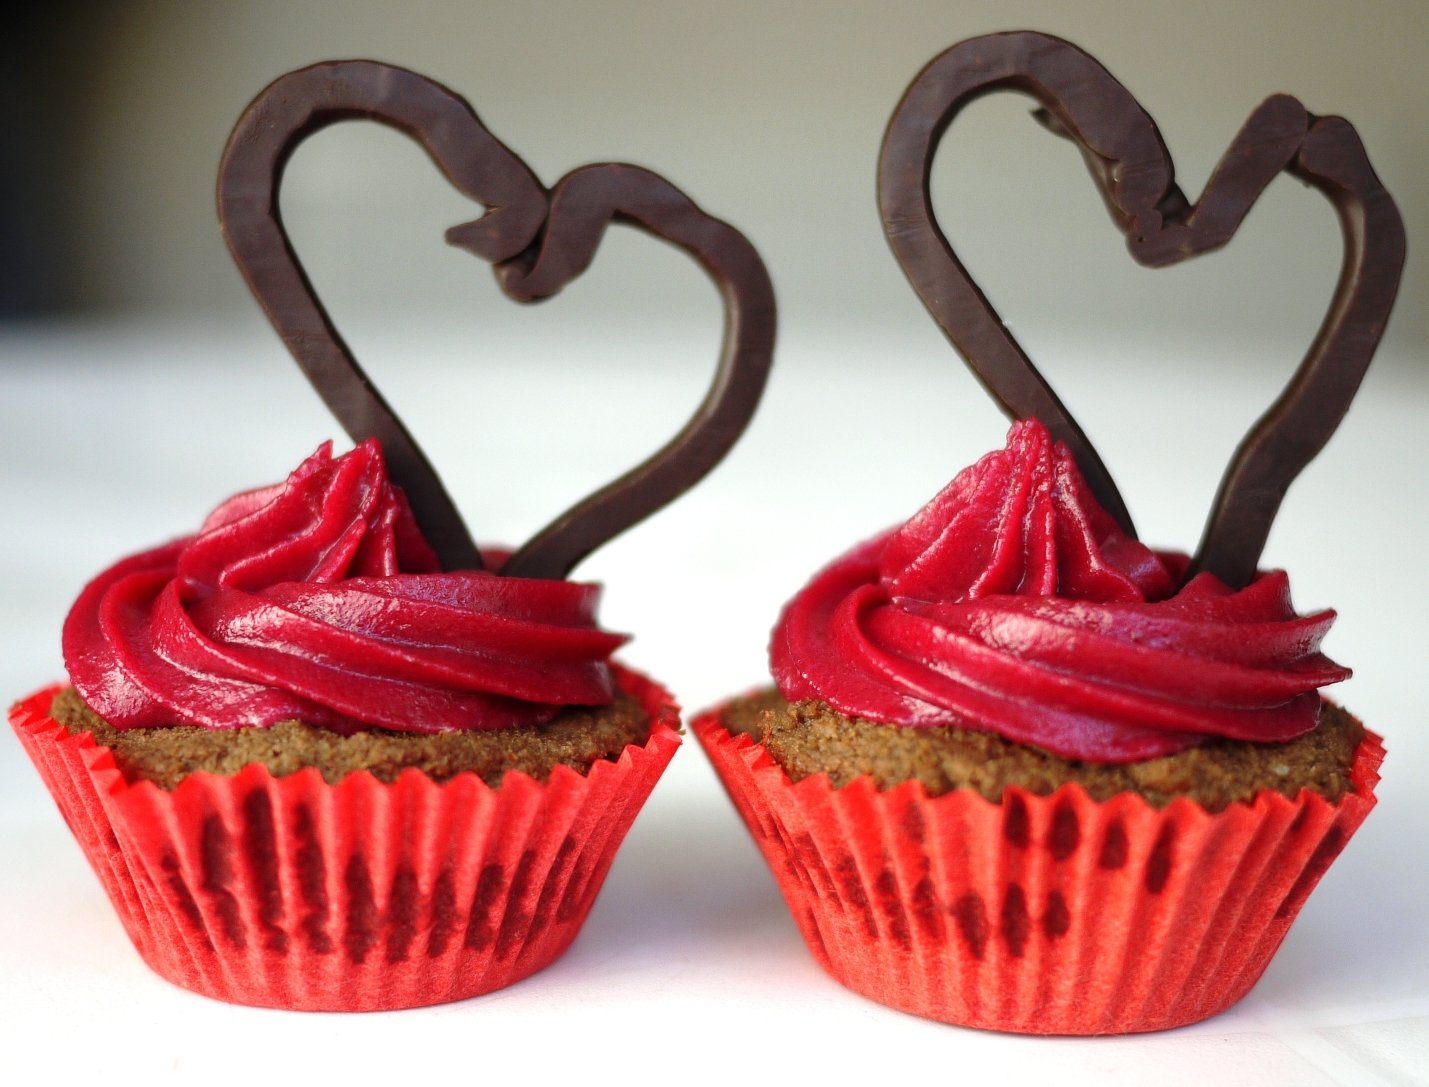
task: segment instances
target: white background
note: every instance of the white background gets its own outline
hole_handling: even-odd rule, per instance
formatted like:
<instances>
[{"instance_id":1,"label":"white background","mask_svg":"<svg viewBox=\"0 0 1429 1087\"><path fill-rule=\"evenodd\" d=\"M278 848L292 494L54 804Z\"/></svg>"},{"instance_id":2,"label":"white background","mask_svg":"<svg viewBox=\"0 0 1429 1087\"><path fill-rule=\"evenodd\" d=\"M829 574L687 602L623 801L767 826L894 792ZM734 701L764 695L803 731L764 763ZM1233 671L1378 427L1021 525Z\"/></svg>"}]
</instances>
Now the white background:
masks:
<instances>
[{"instance_id":1,"label":"white background","mask_svg":"<svg viewBox=\"0 0 1429 1087\"><path fill-rule=\"evenodd\" d=\"M934 53L972 34L1029 26L1074 39L1100 58L1157 119L1192 199L1249 111L1277 90L1354 121L1410 229L1410 263L1385 346L1341 431L1290 492L1265 557L1288 570L1299 610L1339 609L1326 651L1356 674L1337 694L1388 742L1379 806L1323 880L1258 988L1224 1016L1177 1032L1118 1040L1027 1039L962 1030L890 1011L840 988L808 956L771 878L696 745L687 739L633 829L581 936L560 963L505 991L445 1008L366 1016L306 1015L229 1007L175 989L142 966L10 730L0 728L0 1082L543 1082L982 1082L1050 1084L1429 1084L1429 748L1426 412L1429 408L1429 293L1418 254L1429 220L1429 5L1401 0L1141 0L717 0L132 1L78 6L65 92L78 98L65 236L89 318L0 331L0 699L17 698L61 677L59 625L82 583L118 557L191 530L227 494L280 479L337 429L259 317L222 247L211 208L218 155L240 109L282 71L331 57L366 56L408 66L451 84L547 184L580 163L621 158L655 168L751 237L767 260L782 307L779 352L767 398L743 442L697 490L593 556L577 575L605 581L604 625L636 635L623 658L661 680L693 711L765 680L765 638L780 606L816 568L852 544L911 515L961 468L1001 443L1006 425L909 293L882 239L872 189L879 138L904 86ZM714 292L685 257L625 231L611 232L590 272L552 302L524 309L503 300L480 262L441 243L442 230L475 214L412 144L372 125L347 125L314 138L291 162L283 204L297 246L348 339L431 456L480 540L515 543L674 434L710 378L721 321ZM976 103L948 136L932 180L947 232L1104 455L1148 543L1193 549L1225 460L1309 343L1339 267L1339 234L1327 202L1285 178L1273 183L1228 251L1154 274L1132 266L1073 149L1027 119L1028 101L1002 95Z\"/></svg>"},{"instance_id":2,"label":"white background","mask_svg":"<svg viewBox=\"0 0 1429 1087\"><path fill-rule=\"evenodd\" d=\"M71 1077L186 1082L442 1079L503 1083L590 1076L632 1082L802 1079L866 1083L886 1076L1041 1083L1405 1084L1429 1082L1429 851L1423 783L1428 774L1424 428L1429 382L1422 355L1381 356L1338 435L1292 490L1269 543L1267 563L1289 568L1298 609L1338 608L1326 651L1356 672L1338 695L1389 744L1379 805L1315 892L1260 985L1236 1008L1202 1025L1153 1036L1099 1040L1017 1038L959 1029L893 1012L840 988L808 956L771 878L693 740L688 739L633 828L580 938L557 965L505 991L443 1008L360 1016L285 1013L226 1006L171 987L141 964L12 734L0 732L0 1077L16 1083ZM835 326L786 328L769 393L745 440L701 487L592 557L577 575L605 581L604 625L637 635L623 658L663 680L692 711L763 680L765 637L779 606L822 561L915 510L964 465L1001 443L1005 425L932 326ZM61 676L58 627L83 581L119 556L191 529L227 493L279 479L335 429L272 335L254 321L230 326L116 325L43 330L0 339L0 571L0 687L16 698ZM556 303L540 308L486 307L482 326L348 321L356 349L425 444L480 539L516 541L671 434L698 400L713 363L717 328L585 323ZM1208 336L1199 344L1099 340L1027 330L1023 339L1055 380L1114 472L1147 541L1193 547L1225 457L1293 365L1294 347Z\"/></svg>"}]
</instances>

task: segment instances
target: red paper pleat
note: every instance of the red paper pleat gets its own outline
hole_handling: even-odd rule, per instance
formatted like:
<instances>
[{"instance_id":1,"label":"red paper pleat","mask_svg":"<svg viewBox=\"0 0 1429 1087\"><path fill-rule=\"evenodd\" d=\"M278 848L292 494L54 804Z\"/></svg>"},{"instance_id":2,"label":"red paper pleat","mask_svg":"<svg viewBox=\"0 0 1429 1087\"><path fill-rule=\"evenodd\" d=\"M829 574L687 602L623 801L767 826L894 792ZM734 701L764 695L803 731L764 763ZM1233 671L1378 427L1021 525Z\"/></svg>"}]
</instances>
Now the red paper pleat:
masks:
<instances>
[{"instance_id":1,"label":"red paper pleat","mask_svg":"<svg viewBox=\"0 0 1429 1087\"><path fill-rule=\"evenodd\" d=\"M1099 804L1074 784L1043 797L1012 787L997 805L966 789L931 798L916 780L880 793L865 776L836 791L822 773L793 784L763 747L723 729L716 708L691 726L771 868L810 950L826 971L849 988L895 1008L960 1025L1024 1033L1085 1035L1160 1030L1202 1020L1237 1002L1258 980L1310 891L1371 809L1384 751L1380 738L1367 732L1351 768L1355 790L1333 805L1306 790L1295 801L1269 790L1214 815L1183 798L1159 811L1129 792Z\"/></svg>"},{"instance_id":2,"label":"red paper pleat","mask_svg":"<svg viewBox=\"0 0 1429 1087\"><path fill-rule=\"evenodd\" d=\"M238 1003L303 1010L386 1010L459 1000L506 986L548 965L567 948L583 924L624 835L678 746L679 709L665 690L639 674L616 667L619 685L640 700L656 722L644 747L627 746L617 762L597 762L586 776L558 766L545 784L513 771L496 790L469 772L440 785L413 769L388 786L361 771L330 787L311 769L277 779L257 763L230 777L194 773L169 793L148 782L126 783L109 752L86 733L72 738L47 713L58 687L42 691L13 707L9 718L145 961L163 977L205 995Z\"/></svg>"}]
</instances>

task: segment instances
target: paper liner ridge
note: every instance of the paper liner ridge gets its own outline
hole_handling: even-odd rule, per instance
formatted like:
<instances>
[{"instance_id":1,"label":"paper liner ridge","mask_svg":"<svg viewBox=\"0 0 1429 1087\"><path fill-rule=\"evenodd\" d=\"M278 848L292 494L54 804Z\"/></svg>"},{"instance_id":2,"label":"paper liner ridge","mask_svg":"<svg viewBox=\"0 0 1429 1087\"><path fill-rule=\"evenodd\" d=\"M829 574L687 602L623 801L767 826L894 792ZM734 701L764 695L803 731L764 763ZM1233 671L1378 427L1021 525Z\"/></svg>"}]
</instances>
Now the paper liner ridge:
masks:
<instances>
[{"instance_id":1,"label":"paper liner ridge","mask_svg":"<svg viewBox=\"0 0 1429 1087\"><path fill-rule=\"evenodd\" d=\"M678 745L678 708L663 689L636 673L616 668L619 686L642 701L655 722L645 746L627 746L616 762L598 761L586 776L559 765L544 784L512 771L497 790L467 772L439 786L419 770L407 770L390 786L361 771L330 787L313 768L276 779L259 763L228 778L197 772L169 793L148 782L126 783L109 752L86 733L72 737L47 714L57 687L40 692L11 709L10 720L144 960L161 975L196 992L233 1002L307 1010L374 1010L410 1007L466 998L505 986L554 962L578 933L624 836Z\"/></svg>"},{"instance_id":2,"label":"paper liner ridge","mask_svg":"<svg viewBox=\"0 0 1429 1087\"><path fill-rule=\"evenodd\" d=\"M1046 797L1010 787L997 805L964 788L932 799L916 780L880 793L866 776L835 790L823 774L792 783L763 747L723 729L716 708L691 725L770 866L810 950L826 971L848 987L896 1008L962 1025L1030 1033L1098 1034L1165 1029L1205 1019L1237 1002L1258 980L1310 891L1372 807L1384 746L1371 732L1360 746L1351 775L1356 789L1334 805L1307 790L1294 800L1269 790L1214 815L1184 797L1159 810L1131 792L1098 804L1078 785L1066 785Z\"/></svg>"}]
</instances>

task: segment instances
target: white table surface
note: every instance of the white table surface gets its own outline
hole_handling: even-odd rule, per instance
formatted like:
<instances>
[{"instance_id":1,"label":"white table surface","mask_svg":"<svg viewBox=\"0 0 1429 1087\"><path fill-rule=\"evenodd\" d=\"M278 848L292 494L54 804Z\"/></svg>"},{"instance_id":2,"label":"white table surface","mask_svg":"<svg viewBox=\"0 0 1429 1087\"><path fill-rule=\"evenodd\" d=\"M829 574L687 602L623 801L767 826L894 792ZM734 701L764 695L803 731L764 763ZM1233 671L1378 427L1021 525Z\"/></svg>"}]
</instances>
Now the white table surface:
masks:
<instances>
[{"instance_id":1,"label":"white table surface","mask_svg":"<svg viewBox=\"0 0 1429 1087\"><path fill-rule=\"evenodd\" d=\"M927 1082L1323 1084L1429 1084L1429 746L1426 422L1429 359L1404 352L1380 356L1342 430L1291 491L1268 547L1266 564L1287 567L1299 610L1333 605L1341 614L1325 649L1357 673L1338 695L1388 742L1379 806L1316 890L1260 984L1236 1008L1200 1025L1154 1035L1108 1039L1037 1039L964 1030L894 1012L841 988L808 955L764 865L693 740L688 738L631 831L580 938L558 964L504 991L442 1008L364 1015L286 1013L224 1005L170 986L142 965L10 730L0 731L0 1081L227 1081L536 1082L570 1079L857 1082L904 1076ZM766 633L781 604L821 562L917 509L960 468L1000 443L1006 425L930 326L893 330L786 327L770 392L746 439L702 487L594 556L578 574L605 582L604 625L637 634L623 658L663 680L691 711L763 680ZM119 556L191 529L227 493L278 480L336 428L269 333L255 322L230 330L174 325L38 329L0 334L0 685L7 702L60 677L59 626L82 582ZM443 474L479 539L516 541L673 432L698 399L712 363L714 329L581 329L576 321L501 319L483 330L417 334L417 320L376 323L351 338ZM1121 346L1068 332L1024 336L1101 450L1148 542L1192 548L1226 456L1294 363L1294 348L1275 344Z\"/></svg>"}]
</instances>

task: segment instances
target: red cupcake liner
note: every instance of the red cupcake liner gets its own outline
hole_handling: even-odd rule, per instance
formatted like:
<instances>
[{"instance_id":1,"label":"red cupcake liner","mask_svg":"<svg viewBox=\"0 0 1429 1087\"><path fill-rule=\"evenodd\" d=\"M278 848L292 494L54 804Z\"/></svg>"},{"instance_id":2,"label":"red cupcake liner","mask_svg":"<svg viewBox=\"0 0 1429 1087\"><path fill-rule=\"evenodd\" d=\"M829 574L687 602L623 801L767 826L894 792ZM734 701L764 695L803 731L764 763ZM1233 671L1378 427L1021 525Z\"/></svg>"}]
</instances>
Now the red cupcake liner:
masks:
<instances>
[{"instance_id":1,"label":"red cupcake liner","mask_svg":"<svg viewBox=\"0 0 1429 1087\"><path fill-rule=\"evenodd\" d=\"M169 793L146 781L127 784L108 749L87 733L72 737L47 714L57 686L13 706L8 717L97 875L141 957L162 977L199 993L229 1002L299 1010L356 1011L400 1009L464 999L506 986L552 963L576 937L629 826L679 745L679 708L665 689L637 673L614 666L619 687L639 699L655 721L645 746L627 746L616 762L598 761L586 776L558 765L545 784L511 771L497 790L467 772L441 785L413 769L388 786L361 771L330 787L313 768L275 779L261 763L228 777L195 773Z\"/></svg>"},{"instance_id":2,"label":"red cupcake liner","mask_svg":"<svg viewBox=\"0 0 1429 1087\"><path fill-rule=\"evenodd\" d=\"M1010 1032L1084 1035L1161 1030L1200 1021L1233 1005L1257 982L1314 886L1372 808L1384 750L1381 739L1368 731L1351 767L1355 791L1334 804L1306 790L1293 800L1267 789L1214 815L1184 797L1159 810L1130 792L1098 804L1079 785L1066 785L1046 797L1009 787L998 805L965 788L932 799L916 780L880 793L866 775L836 790L823 773L792 783L763 747L719 724L720 707L698 717L691 726L769 865L810 950L823 968L843 985L889 1006L948 1023Z\"/></svg>"}]
</instances>

